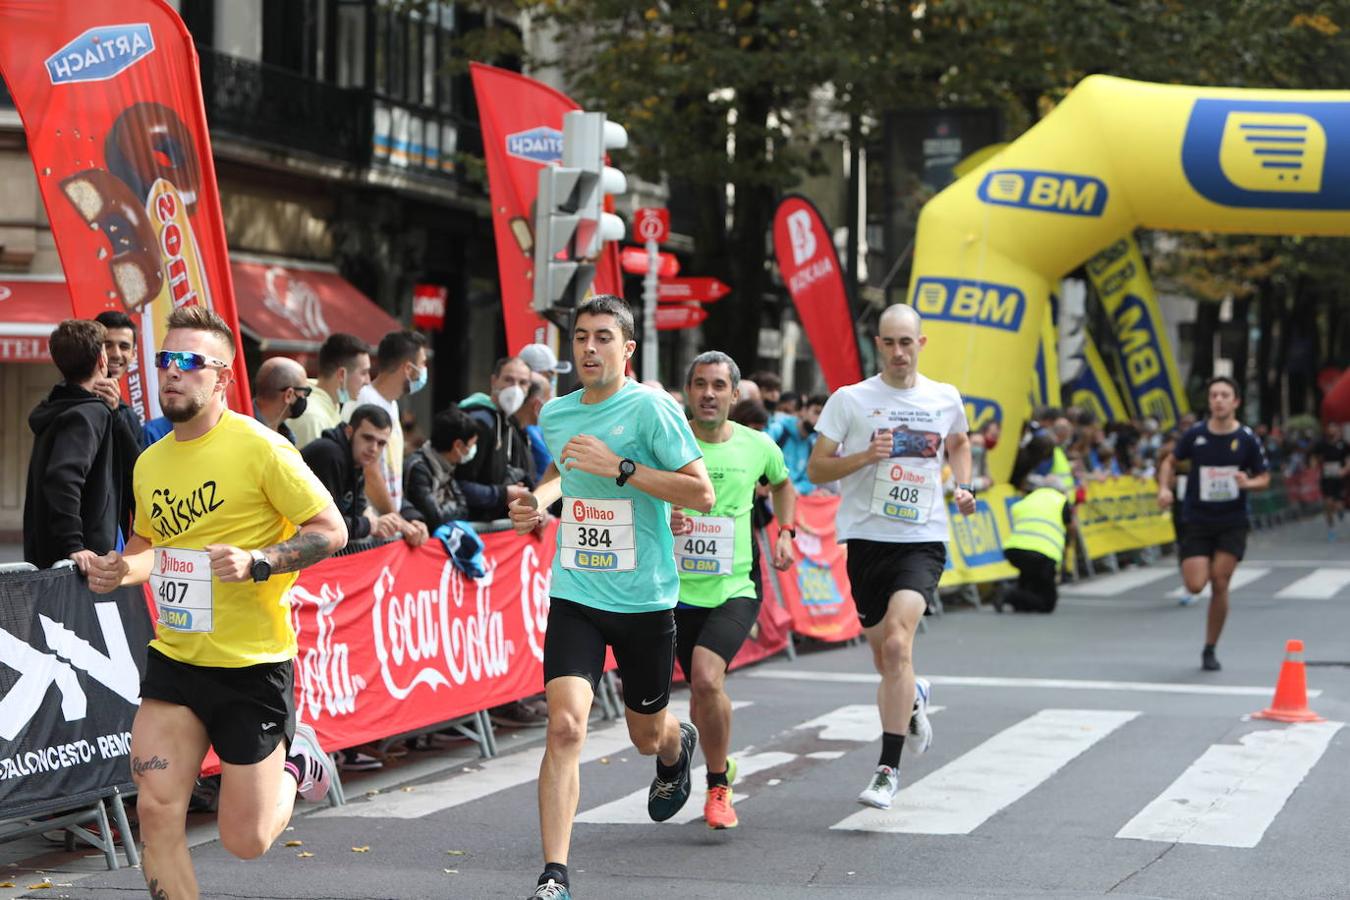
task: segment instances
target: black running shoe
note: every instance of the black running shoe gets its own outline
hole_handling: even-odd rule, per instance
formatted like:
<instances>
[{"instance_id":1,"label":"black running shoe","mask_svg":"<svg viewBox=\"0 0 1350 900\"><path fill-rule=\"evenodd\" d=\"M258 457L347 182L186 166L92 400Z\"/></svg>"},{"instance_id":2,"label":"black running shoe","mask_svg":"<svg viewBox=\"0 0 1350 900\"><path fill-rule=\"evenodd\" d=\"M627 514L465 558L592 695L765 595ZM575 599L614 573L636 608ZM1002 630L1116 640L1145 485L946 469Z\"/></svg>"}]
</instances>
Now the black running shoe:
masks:
<instances>
[{"instance_id":1,"label":"black running shoe","mask_svg":"<svg viewBox=\"0 0 1350 900\"><path fill-rule=\"evenodd\" d=\"M1206 648L1203 652L1202 657L1202 669L1206 671L1220 671L1222 667L1216 656L1214 649L1210 648Z\"/></svg>"},{"instance_id":2,"label":"black running shoe","mask_svg":"<svg viewBox=\"0 0 1350 900\"><path fill-rule=\"evenodd\" d=\"M658 774L651 784L648 801L649 815L653 821L661 822L669 819L678 813L686 803L691 793L690 773L692 766L692 761L698 740L697 728L691 723L680 723L682 750L678 774L670 781L663 779L659 773L660 764L658 759Z\"/></svg>"}]
</instances>

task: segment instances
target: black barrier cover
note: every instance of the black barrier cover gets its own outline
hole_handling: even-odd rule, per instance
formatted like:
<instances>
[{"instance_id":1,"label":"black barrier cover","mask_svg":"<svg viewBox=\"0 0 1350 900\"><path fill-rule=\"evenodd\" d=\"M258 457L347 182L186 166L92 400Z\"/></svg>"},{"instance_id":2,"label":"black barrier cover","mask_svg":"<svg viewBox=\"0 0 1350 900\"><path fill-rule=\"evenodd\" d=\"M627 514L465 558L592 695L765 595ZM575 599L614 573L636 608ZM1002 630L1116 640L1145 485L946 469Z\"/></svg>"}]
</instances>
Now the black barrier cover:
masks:
<instances>
[{"instance_id":1,"label":"black barrier cover","mask_svg":"<svg viewBox=\"0 0 1350 900\"><path fill-rule=\"evenodd\" d=\"M0 574L0 819L22 817L80 807L108 794L112 787L131 784L129 759L132 722L139 703L140 684L152 627L142 587L125 588L106 596L92 594L74 569Z\"/></svg>"}]
</instances>

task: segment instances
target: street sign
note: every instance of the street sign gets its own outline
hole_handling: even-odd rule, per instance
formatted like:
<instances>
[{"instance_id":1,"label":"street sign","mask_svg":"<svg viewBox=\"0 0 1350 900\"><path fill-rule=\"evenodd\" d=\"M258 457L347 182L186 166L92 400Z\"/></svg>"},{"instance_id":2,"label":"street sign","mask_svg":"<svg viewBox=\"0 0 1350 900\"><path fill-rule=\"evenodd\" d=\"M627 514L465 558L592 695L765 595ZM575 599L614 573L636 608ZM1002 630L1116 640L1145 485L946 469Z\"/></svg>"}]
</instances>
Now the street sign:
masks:
<instances>
[{"instance_id":1,"label":"street sign","mask_svg":"<svg viewBox=\"0 0 1350 900\"><path fill-rule=\"evenodd\" d=\"M731 292L731 288L715 277L686 277L663 279L658 283L658 301L663 303L688 301L702 303L716 302Z\"/></svg>"},{"instance_id":2,"label":"street sign","mask_svg":"<svg viewBox=\"0 0 1350 900\"><path fill-rule=\"evenodd\" d=\"M670 227L670 218L668 208L638 208L634 215L634 237L644 242L653 241L659 243L663 243L669 239Z\"/></svg>"},{"instance_id":3,"label":"street sign","mask_svg":"<svg viewBox=\"0 0 1350 900\"><path fill-rule=\"evenodd\" d=\"M621 248L621 267L626 274L641 275L646 274L648 267L648 257L645 248L627 246ZM672 254L660 251L658 275L662 278L668 278L677 276L680 268L678 259Z\"/></svg>"},{"instance_id":4,"label":"street sign","mask_svg":"<svg viewBox=\"0 0 1350 900\"><path fill-rule=\"evenodd\" d=\"M676 330L694 327L707 319L708 313L703 307L686 305L675 306L671 305L657 308L655 318L657 330Z\"/></svg>"}]
</instances>

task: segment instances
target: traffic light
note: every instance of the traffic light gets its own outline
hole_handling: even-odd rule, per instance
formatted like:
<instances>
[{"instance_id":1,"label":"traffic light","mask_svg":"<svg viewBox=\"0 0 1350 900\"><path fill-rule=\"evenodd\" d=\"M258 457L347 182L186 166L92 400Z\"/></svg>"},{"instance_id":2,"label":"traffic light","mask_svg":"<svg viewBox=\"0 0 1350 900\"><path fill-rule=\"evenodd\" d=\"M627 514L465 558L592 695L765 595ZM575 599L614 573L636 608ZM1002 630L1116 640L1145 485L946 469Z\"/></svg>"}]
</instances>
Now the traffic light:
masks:
<instances>
[{"instance_id":1,"label":"traffic light","mask_svg":"<svg viewBox=\"0 0 1350 900\"><path fill-rule=\"evenodd\" d=\"M564 116L562 165L542 167L539 174L535 219L533 306L538 313L573 309L587 294L595 275L595 263L606 241L622 240L626 231L622 220L604 210L605 195L625 193L627 180L622 172L604 164L607 151L627 146L627 135L622 126L608 121L604 113L573 111Z\"/></svg>"}]
</instances>

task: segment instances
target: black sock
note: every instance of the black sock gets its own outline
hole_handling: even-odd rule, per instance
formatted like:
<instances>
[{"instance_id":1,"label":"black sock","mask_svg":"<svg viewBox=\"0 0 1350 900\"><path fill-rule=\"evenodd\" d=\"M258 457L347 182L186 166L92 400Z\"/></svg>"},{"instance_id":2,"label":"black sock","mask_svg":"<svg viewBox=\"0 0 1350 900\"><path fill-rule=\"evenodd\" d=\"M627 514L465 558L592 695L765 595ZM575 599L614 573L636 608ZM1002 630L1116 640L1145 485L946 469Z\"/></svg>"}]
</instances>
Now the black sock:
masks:
<instances>
[{"instance_id":1,"label":"black sock","mask_svg":"<svg viewBox=\"0 0 1350 900\"><path fill-rule=\"evenodd\" d=\"M685 751L681 749L680 757L674 765L668 766L658 756L657 761L657 770L658 776L664 780L674 780L681 772L684 764L685 756Z\"/></svg>"},{"instance_id":2,"label":"black sock","mask_svg":"<svg viewBox=\"0 0 1350 900\"><path fill-rule=\"evenodd\" d=\"M883 732L881 753L879 761L879 765L887 766L893 769L898 769L902 750L906 735Z\"/></svg>"},{"instance_id":3,"label":"black sock","mask_svg":"<svg viewBox=\"0 0 1350 900\"><path fill-rule=\"evenodd\" d=\"M1215 653L1216 644L1205 644L1203 649L1203 653L1207 655L1211 655Z\"/></svg>"},{"instance_id":4,"label":"black sock","mask_svg":"<svg viewBox=\"0 0 1350 900\"><path fill-rule=\"evenodd\" d=\"M541 885L545 884L551 879L560 884L570 888L567 867L564 863L546 862L544 870L537 883Z\"/></svg>"},{"instance_id":5,"label":"black sock","mask_svg":"<svg viewBox=\"0 0 1350 900\"><path fill-rule=\"evenodd\" d=\"M707 785L709 789L719 786L728 787L729 783L727 776L727 770L725 769L719 773L707 772Z\"/></svg>"}]
</instances>

